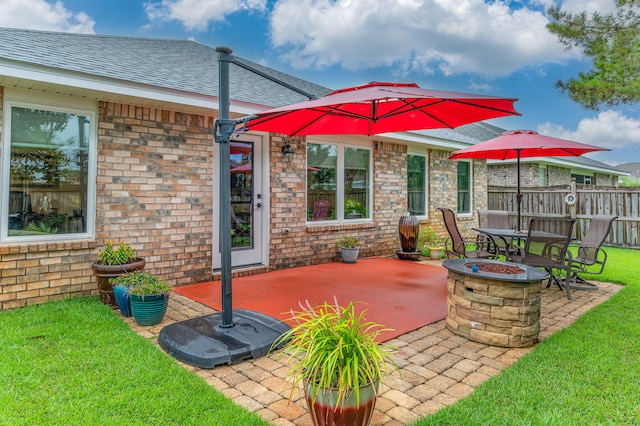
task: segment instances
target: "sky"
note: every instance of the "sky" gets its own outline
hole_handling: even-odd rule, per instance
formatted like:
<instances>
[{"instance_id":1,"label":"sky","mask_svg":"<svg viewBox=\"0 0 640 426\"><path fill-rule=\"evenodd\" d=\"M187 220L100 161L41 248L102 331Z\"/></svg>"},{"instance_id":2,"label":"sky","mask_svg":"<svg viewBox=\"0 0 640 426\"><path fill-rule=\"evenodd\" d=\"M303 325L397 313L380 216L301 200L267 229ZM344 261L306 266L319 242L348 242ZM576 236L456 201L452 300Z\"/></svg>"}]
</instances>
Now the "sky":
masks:
<instances>
[{"instance_id":1,"label":"sky","mask_svg":"<svg viewBox=\"0 0 640 426\"><path fill-rule=\"evenodd\" d=\"M609 12L615 10L613 0L312 0L0 0L0 26L55 31L156 38L189 39L212 47L227 46L238 56L333 89L343 88L375 81L413 82L424 88L475 93L520 99L514 104L522 116L496 119L487 122L508 130L529 129L548 135L609 148L610 152L593 153L587 156L611 165L640 161L640 104L606 107L598 111L586 110L555 88L555 83L591 69L591 59L577 50L566 50L546 28L549 19L545 11L554 3L571 12L588 11Z\"/></svg>"}]
</instances>

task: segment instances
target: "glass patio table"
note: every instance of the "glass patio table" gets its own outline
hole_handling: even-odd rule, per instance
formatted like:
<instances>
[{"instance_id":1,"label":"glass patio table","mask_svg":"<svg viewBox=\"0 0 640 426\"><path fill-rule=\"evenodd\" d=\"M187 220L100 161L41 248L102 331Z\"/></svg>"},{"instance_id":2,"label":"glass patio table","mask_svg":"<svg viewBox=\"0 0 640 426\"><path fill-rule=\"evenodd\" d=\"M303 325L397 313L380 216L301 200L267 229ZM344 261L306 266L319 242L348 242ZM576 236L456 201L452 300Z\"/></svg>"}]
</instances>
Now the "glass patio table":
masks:
<instances>
[{"instance_id":1,"label":"glass patio table","mask_svg":"<svg viewBox=\"0 0 640 426\"><path fill-rule=\"evenodd\" d=\"M495 228L473 227L472 230L489 236L494 240L499 239L504 243L504 247L500 247L501 254L504 254L507 261L511 260L519 255L522 248L520 245L520 241L527 238L527 231L518 231L506 228ZM515 240L517 243L513 244Z\"/></svg>"}]
</instances>

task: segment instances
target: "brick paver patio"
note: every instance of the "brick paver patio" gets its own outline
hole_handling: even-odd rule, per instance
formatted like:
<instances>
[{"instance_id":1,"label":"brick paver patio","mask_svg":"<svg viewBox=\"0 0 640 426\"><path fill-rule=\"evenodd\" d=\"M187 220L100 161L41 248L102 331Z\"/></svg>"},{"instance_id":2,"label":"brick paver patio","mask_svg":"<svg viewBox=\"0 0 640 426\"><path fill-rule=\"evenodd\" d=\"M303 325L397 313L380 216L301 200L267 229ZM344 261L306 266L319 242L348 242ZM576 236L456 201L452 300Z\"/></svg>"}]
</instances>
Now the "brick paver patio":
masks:
<instances>
[{"instance_id":1,"label":"brick paver patio","mask_svg":"<svg viewBox=\"0 0 640 426\"><path fill-rule=\"evenodd\" d=\"M399 348L396 358L401 370L401 375L396 372L386 379L380 390L372 425L405 425L451 404L473 392L477 386L514 363L534 348L504 348L471 342L447 330L443 320L403 335L389 343ZM202 377L205 381L242 407L257 414L274 425L289 425L306 426L312 424L301 392L295 391L290 402L290 386L284 378L288 370L285 359L278 359L277 353L268 356L228 366L219 366L212 369L203 369L183 364L188 369ZM618 285L600 282L600 289L593 291L572 291L573 300L567 300L564 292L553 286L542 291L540 340L569 325L585 312L608 299L623 287ZM216 312L211 308L177 294L172 294L166 317L161 324L151 327L139 327L132 318L124 318L131 326L133 330L157 343L157 335L163 327L171 323Z\"/></svg>"}]
</instances>

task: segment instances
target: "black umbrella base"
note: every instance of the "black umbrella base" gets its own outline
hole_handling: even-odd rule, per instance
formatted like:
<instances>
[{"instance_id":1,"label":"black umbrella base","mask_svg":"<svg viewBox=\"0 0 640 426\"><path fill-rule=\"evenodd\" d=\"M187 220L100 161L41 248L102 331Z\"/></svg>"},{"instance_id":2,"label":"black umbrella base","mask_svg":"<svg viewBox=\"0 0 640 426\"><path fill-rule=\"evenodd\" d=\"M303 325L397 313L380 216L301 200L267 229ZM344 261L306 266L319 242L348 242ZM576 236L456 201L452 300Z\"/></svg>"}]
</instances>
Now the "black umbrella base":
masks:
<instances>
[{"instance_id":1,"label":"black umbrella base","mask_svg":"<svg viewBox=\"0 0 640 426\"><path fill-rule=\"evenodd\" d=\"M291 328L282 321L260 313L237 308L233 313L232 317L233 327L222 327L222 313L217 313L199 317L168 325L161 330L158 337L159 344L169 354L180 361L197 367L210 369L223 364L231 365L250 358L254 359L266 355L277 338Z\"/></svg>"}]
</instances>

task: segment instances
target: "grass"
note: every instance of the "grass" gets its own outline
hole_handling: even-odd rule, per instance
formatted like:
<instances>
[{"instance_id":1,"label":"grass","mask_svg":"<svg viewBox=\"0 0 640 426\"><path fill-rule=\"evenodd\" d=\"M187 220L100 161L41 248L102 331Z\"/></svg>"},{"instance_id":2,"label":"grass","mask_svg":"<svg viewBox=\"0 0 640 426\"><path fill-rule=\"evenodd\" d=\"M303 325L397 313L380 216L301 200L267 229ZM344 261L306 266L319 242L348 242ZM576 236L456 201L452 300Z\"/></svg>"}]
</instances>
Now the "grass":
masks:
<instances>
[{"instance_id":1,"label":"grass","mask_svg":"<svg viewBox=\"0 0 640 426\"><path fill-rule=\"evenodd\" d=\"M0 381L2 388L0 395L0 425L32 425L36 424L59 425L173 425L267 425L259 417L235 405L198 376L181 367L169 356L154 346L152 342L136 334L108 307L102 304L95 298L73 299L0 312Z\"/></svg>"},{"instance_id":2,"label":"grass","mask_svg":"<svg viewBox=\"0 0 640 426\"><path fill-rule=\"evenodd\" d=\"M609 256L603 275L593 277L598 280L626 284L624 288L608 301L584 314L571 326L547 338L531 352L512 366L481 385L469 396L435 414L419 420L415 425L591 425L640 425L640 265L640 250L605 248Z\"/></svg>"}]
</instances>

